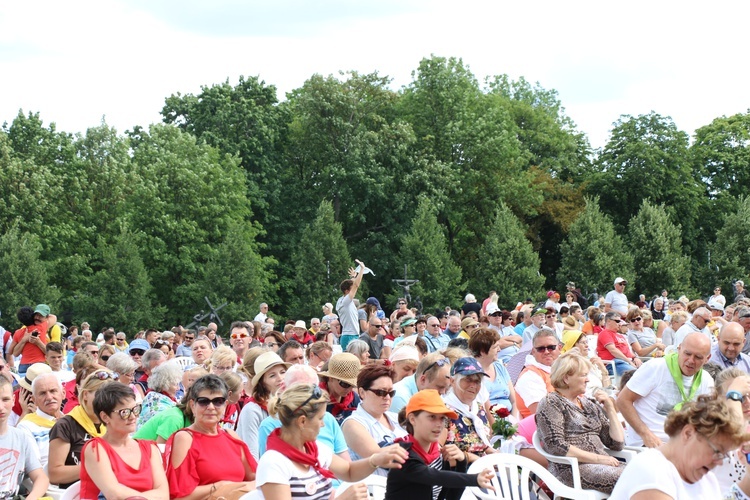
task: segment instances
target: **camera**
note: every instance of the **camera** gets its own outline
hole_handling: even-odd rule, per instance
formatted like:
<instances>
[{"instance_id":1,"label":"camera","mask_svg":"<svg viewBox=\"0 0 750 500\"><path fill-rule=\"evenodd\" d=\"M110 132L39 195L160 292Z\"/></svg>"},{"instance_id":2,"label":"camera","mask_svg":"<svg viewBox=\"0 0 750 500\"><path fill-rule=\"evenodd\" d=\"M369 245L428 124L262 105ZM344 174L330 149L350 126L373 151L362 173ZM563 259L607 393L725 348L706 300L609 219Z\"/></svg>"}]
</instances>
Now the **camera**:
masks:
<instances>
[{"instance_id":1,"label":"camera","mask_svg":"<svg viewBox=\"0 0 750 500\"><path fill-rule=\"evenodd\" d=\"M30 334L34 337L38 337L39 336L39 332L32 332L32 334Z\"/></svg>"}]
</instances>

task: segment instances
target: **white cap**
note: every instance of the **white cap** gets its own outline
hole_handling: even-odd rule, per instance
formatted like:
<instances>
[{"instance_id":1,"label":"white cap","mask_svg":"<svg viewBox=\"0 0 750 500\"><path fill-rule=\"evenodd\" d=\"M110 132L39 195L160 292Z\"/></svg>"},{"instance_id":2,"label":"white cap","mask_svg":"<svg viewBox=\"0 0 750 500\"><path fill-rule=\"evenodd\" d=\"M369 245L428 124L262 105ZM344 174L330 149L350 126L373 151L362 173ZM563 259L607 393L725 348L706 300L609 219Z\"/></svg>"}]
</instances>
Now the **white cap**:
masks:
<instances>
[{"instance_id":1,"label":"white cap","mask_svg":"<svg viewBox=\"0 0 750 500\"><path fill-rule=\"evenodd\" d=\"M295 328L299 328L306 329L306 324L304 320L297 320L294 326Z\"/></svg>"}]
</instances>

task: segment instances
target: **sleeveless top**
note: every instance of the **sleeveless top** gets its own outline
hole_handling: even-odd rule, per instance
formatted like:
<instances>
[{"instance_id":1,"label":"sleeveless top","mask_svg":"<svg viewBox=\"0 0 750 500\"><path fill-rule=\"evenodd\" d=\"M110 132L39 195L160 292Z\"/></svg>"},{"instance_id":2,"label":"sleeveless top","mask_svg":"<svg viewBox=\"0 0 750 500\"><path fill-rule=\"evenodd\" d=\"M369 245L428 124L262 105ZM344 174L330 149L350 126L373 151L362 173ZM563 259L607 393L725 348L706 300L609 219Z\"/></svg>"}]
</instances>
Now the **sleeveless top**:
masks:
<instances>
[{"instance_id":1,"label":"sleeveless top","mask_svg":"<svg viewBox=\"0 0 750 500\"><path fill-rule=\"evenodd\" d=\"M97 499L101 492L89 475L86 468L85 449L92 446L98 457L102 449L107 453L112 469L120 484L141 492L153 489L153 476L150 461L153 442L145 440L136 440L140 448L141 458L139 466L134 468L124 462L117 452L103 438L93 438L86 443L81 454L82 464L80 469L81 481L80 499Z\"/></svg>"},{"instance_id":2,"label":"sleeveless top","mask_svg":"<svg viewBox=\"0 0 750 500\"><path fill-rule=\"evenodd\" d=\"M371 415L360 405L350 416L346 418L342 424L350 420L355 421L362 425L380 448L393 444L395 439L399 437L404 437L407 433L399 426L396 414L392 412L385 412L384 415L393 428L392 430L382 424ZM350 447L349 451L352 462L366 457L360 457ZM387 476L388 472L384 468L379 468L373 473L377 475Z\"/></svg>"}]
</instances>

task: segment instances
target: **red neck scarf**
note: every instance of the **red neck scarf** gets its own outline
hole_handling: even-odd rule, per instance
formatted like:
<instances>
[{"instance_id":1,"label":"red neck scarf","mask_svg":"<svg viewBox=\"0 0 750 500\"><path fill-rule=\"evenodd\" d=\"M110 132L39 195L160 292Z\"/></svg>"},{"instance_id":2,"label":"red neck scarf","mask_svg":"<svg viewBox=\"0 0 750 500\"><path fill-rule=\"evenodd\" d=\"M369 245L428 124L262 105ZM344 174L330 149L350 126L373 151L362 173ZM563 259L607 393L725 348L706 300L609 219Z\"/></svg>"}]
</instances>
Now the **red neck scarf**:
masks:
<instances>
[{"instance_id":1,"label":"red neck scarf","mask_svg":"<svg viewBox=\"0 0 750 500\"><path fill-rule=\"evenodd\" d=\"M259 401L252 397L248 397L247 402L252 402L256 404L263 410L267 413L268 413L267 405L264 403Z\"/></svg>"},{"instance_id":2,"label":"red neck scarf","mask_svg":"<svg viewBox=\"0 0 750 500\"><path fill-rule=\"evenodd\" d=\"M353 410L356 408L350 407L354 400L354 391L350 391L340 402L336 402L331 399L331 403L329 403L329 408L328 410L334 417L337 416L343 412L349 410ZM321 383L321 388L329 392L326 384Z\"/></svg>"},{"instance_id":3,"label":"red neck scarf","mask_svg":"<svg viewBox=\"0 0 750 500\"><path fill-rule=\"evenodd\" d=\"M408 434L404 437L395 439L395 442L400 442L411 443L412 445L411 449L415 451L417 454L428 466L434 462L440 454L440 450L437 442L431 443L429 451L425 451L413 435Z\"/></svg>"},{"instance_id":4,"label":"red neck scarf","mask_svg":"<svg viewBox=\"0 0 750 500\"><path fill-rule=\"evenodd\" d=\"M304 444L305 452L299 450L281 439L280 434L281 429L277 428L271 433L267 439L267 450L274 450L279 452L294 462L312 467L325 478L334 479L335 477L331 471L322 467L318 460L318 448L315 441L311 441Z\"/></svg>"}]
</instances>

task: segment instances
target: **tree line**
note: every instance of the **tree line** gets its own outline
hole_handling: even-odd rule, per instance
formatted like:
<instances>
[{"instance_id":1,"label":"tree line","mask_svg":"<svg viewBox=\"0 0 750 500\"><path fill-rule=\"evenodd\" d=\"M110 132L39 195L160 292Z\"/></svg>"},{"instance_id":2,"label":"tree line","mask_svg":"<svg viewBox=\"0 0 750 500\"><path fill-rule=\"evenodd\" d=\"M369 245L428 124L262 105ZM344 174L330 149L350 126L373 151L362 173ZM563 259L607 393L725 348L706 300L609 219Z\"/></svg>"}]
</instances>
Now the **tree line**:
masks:
<instances>
[{"instance_id":1,"label":"tree line","mask_svg":"<svg viewBox=\"0 0 750 500\"><path fill-rule=\"evenodd\" d=\"M58 130L53 123L45 126L39 113L22 111L0 131L0 281L0 304L6 326L14 326L17 306L47 302L68 322L90 321L95 327L112 326L132 332L150 325L185 324L206 305L203 296L215 304L228 302L221 315L230 319L253 317L262 301L281 317L310 317L338 296L338 285L356 256L376 273L365 278L362 294L378 296L390 309L401 292L392 280L404 276L420 280L410 291L427 309L460 304L466 292L482 296L495 289L504 307L573 281L587 293L608 291L615 276L628 278L630 293L708 294L714 286L750 277L750 240L746 230L750 204L743 191L750 182L750 112L715 119L690 136L657 112L617 118L606 146L596 151L567 115L555 91L501 74L480 83L461 59L432 56L421 61L407 86L393 90L388 76L353 72L313 76L279 102L275 86L253 77L204 86L197 95L176 93L166 98L161 123L119 132L104 123L77 135Z\"/></svg>"}]
</instances>

